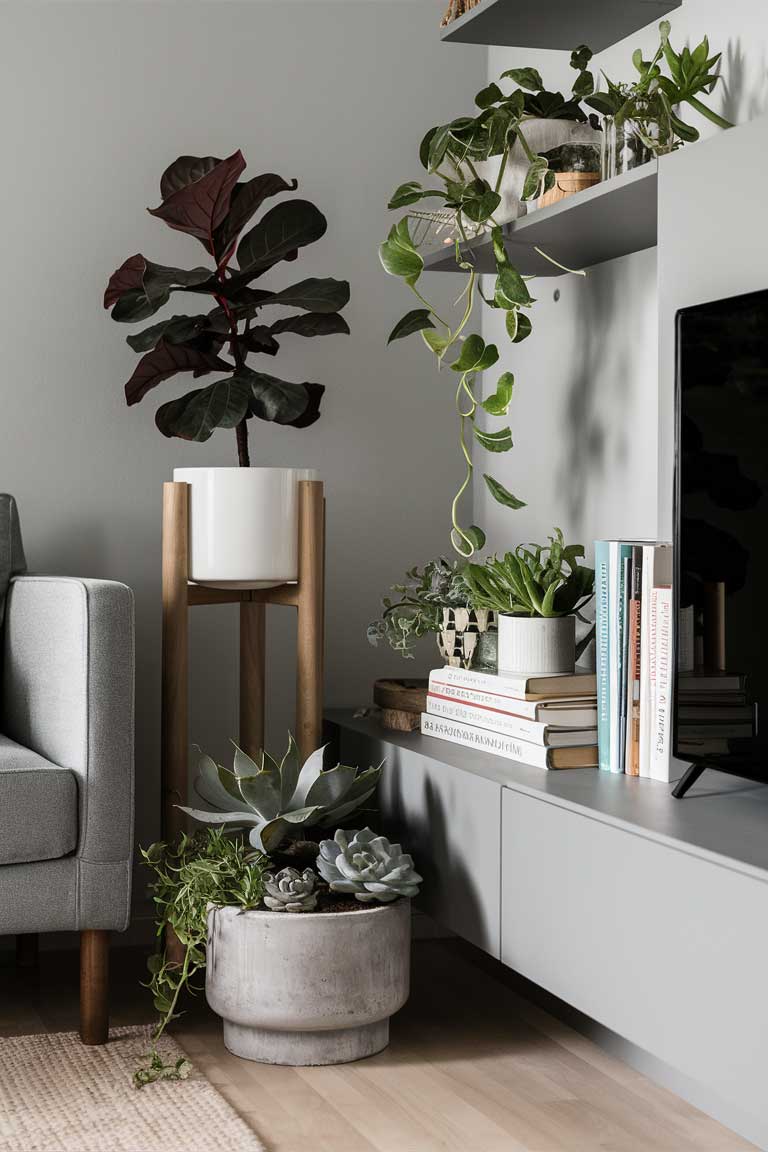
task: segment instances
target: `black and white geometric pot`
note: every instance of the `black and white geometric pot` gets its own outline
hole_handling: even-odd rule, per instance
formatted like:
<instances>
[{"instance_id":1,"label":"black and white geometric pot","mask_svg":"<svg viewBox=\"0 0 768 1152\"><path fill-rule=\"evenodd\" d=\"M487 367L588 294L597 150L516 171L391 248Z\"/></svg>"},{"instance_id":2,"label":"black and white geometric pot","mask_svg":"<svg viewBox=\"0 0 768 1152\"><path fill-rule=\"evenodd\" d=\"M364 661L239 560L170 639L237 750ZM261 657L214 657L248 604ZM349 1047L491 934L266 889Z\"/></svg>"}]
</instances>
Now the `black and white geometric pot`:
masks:
<instances>
[{"instance_id":1,"label":"black and white geometric pot","mask_svg":"<svg viewBox=\"0 0 768 1152\"><path fill-rule=\"evenodd\" d=\"M495 627L495 613L490 610L446 607L442 611L442 627L437 636L438 648L447 665L467 669L472 666L480 634Z\"/></svg>"}]
</instances>

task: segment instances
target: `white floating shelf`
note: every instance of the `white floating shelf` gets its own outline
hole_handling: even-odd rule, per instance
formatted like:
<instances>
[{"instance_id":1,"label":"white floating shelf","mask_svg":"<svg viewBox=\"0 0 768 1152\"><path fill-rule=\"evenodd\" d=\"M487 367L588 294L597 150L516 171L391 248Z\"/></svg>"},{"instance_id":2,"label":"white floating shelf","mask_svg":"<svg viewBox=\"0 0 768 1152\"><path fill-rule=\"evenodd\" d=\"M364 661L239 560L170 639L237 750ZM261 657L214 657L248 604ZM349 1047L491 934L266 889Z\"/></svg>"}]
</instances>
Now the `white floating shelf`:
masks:
<instances>
[{"instance_id":1,"label":"white floating shelf","mask_svg":"<svg viewBox=\"0 0 768 1152\"><path fill-rule=\"evenodd\" d=\"M655 246L657 242L657 187L658 165L655 160L627 173L596 185L548 207L531 211L525 216L504 226L505 247L516 268L524 275L558 276L564 273L537 252L537 247L568 268L579 270ZM473 261L479 272L495 272L490 236L486 234L461 246L463 254ZM454 243L450 243L424 254L426 271L457 272Z\"/></svg>"}]
</instances>

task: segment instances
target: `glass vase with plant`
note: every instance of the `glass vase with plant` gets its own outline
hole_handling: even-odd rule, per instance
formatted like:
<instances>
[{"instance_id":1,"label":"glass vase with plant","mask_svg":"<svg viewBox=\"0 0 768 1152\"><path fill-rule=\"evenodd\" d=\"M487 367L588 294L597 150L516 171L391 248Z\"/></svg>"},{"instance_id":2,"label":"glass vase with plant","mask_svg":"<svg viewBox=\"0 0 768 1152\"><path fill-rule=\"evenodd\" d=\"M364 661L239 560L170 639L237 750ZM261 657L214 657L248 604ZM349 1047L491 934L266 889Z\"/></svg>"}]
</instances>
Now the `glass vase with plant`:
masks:
<instances>
[{"instance_id":1,"label":"glass vase with plant","mask_svg":"<svg viewBox=\"0 0 768 1152\"><path fill-rule=\"evenodd\" d=\"M566 545L561 529L555 528L546 545L522 544L502 557L491 556L483 564L471 563L466 566L464 578L472 605L497 612L499 634L498 663L500 670L527 674L569 672L594 635L594 626L581 615L581 611L594 596L594 569L578 563L585 553L583 545ZM576 645L575 622L577 618L590 626L587 634Z\"/></svg>"},{"instance_id":2,"label":"glass vase with plant","mask_svg":"<svg viewBox=\"0 0 768 1152\"><path fill-rule=\"evenodd\" d=\"M718 70L721 52L711 56L707 36L692 50L685 46L678 54L670 43L671 22L664 20L659 25L660 42L652 58L645 60L641 49L635 50L631 59L639 77L631 83L615 82L606 76L607 91L590 94L585 103L604 115L603 158L603 178L609 178L647 162L654 157L676 151L682 144L699 140L699 131L681 118L679 108L685 104L719 127L728 128L734 125L712 110L700 97L711 94L720 78Z\"/></svg>"},{"instance_id":3,"label":"glass vase with plant","mask_svg":"<svg viewBox=\"0 0 768 1152\"><path fill-rule=\"evenodd\" d=\"M382 615L368 626L367 634L369 642L375 646L383 641L406 659L414 659L418 639L428 634L434 634L442 657L449 663L467 667L472 665L480 635L495 628L495 613L484 608L475 609L469 599L469 591L464 580L465 562L440 557L427 563L422 570L416 567L407 571L405 581L393 586L391 590L398 597L387 596L382 599Z\"/></svg>"},{"instance_id":4,"label":"glass vase with plant","mask_svg":"<svg viewBox=\"0 0 768 1152\"><path fill-rule=\"evenodd\" d=\"M424 266L418 233L423 233L423 211L412 231L410 210L393 226L379 253L385 271L403 280L421 304L401 318L390 333L389 342L419 333L441 368L448 364L457 377L454 395L465 476L451 504L451 538L454 549L467 558L483 547L485 536L480 526L463 524L459 506L471 482L473 467L469 441L494 454L512 449L512 437L508 425L489 432L476 421L480 413L500 420L508 415L515 380L511 372L503 372L491 396L481 397L477 375L493 367L499 358L498 348L470 331L477 298L504 313L507 336L512 344L522 342L532 331L530 312L535 301L528 287L529 276L521 275L506 252L502 223L498 216L506 169L518 153L524 157L525 171L519 195L528 202L554 186L555 178L547 159L532 148L528 138L529 126L543 120L587 124L589 114L582 106L583 99L594 91L594 78L588 67L592 52L584 45L571 54L571 65L577 73L570 95L547 91L536 68L514 68L502 74L501 80L511 79L516 87L506 94L497 82L489 84L474 98L479 112L430 129L420 145L419 158L425 170L441 187L425 187L415 179L398 186L389 203L390 210L408 209L424 200L440 200L438 214L443 228L451 217L457 268L466 277L455 315L444 316L424 297L418 285ZM491 295L484 296L468 240L489 229L496 275ZM515 510L525 503L487 472L484 479L495 501Z\"/></svg>"}]
</instances>

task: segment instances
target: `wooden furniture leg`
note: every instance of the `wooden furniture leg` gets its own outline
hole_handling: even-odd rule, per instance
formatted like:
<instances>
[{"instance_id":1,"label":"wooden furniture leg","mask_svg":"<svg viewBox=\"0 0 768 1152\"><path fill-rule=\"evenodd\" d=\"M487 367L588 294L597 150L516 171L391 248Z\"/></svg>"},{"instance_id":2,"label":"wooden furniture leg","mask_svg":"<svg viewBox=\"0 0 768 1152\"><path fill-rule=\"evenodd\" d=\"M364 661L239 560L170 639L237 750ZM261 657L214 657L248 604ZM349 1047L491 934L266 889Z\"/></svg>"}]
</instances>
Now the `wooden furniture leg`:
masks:
<instances>
[{"instance_id":1,"label":"wooden furniture leg","mask_svg":"<svg viewBox=\"0 0 768 1152\"><path fill-rule=\"evenodd\" d=\"M296 739L302 757L306 758L321 742L322 725L324 618L324 507L322 482L302 480L299 484L299 547L298 580Z\"/></svg>"},{"instance_id":2,"label":"wooden furniture leg","mask_svg":"<svg viewBox=\"0 0 768 1152\"><path fill-rule=\"evenodd\" d=\"M173 841L186 827L186 819L175 805L187 802L188 732L188 537L189 501L187 484L168 482L163 487L162 600L163 609L162 724L162 833L164 840Z\"/></svg>"},{"instance_id":3,"label":"wooden furniture leg","mask_svg":"<svg viewBox=\"0 0 768 1152\"><path fill-rule=\"evenodd\" d=\"M80 933L80 1038L85 1045L99 1045L107 1042L109 1022L108 1005L109 932L102 930L85 930Z\"/></svg>"},{"instance_id":4,"label":"wooden furniture leg","mask_svg":"<svg viewBox=\"0 0 768 1152\"><path fill-rule=\"evenodd\" d=\"M16 965L18 969L30 970L38 967L39 955L39 937L37 933L26 933L16 935Z\"/></svg>"},{"instance_id":5,"label":"wooden furniture leg","mask_svg":"<svg viewBox=\"0 0 768 1152\"><path fill-rule=\"evenodd\" d=\"M265 674L265 622L266 612L264 603L243 600L240 606L240 711L239 734L240 746L251 758L255 758L264 746Z\"/></svg>"}]
</instances>

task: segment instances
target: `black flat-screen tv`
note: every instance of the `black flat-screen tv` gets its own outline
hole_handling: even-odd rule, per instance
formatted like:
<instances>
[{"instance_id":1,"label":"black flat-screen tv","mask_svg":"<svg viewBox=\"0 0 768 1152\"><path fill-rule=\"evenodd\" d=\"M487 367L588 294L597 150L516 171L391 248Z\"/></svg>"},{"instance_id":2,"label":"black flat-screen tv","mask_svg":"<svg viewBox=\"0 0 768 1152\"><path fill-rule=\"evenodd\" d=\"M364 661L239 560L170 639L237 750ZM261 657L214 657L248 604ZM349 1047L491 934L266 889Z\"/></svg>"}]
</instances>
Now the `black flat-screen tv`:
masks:
<instances>
[{"instance_id":1,"label":"black flat-screen tv","mask_svg":"<svg viewBox=\"0 0 768 1152\"><path fill-rule=\"evenodd\" d=\"M677 313L677 337L674 603L676 608L675 679L672 744L674 754L692 765L673 792L680 797L707 766L768 783L768 290L683 309Z\"/></svg>"}]
</instances>

